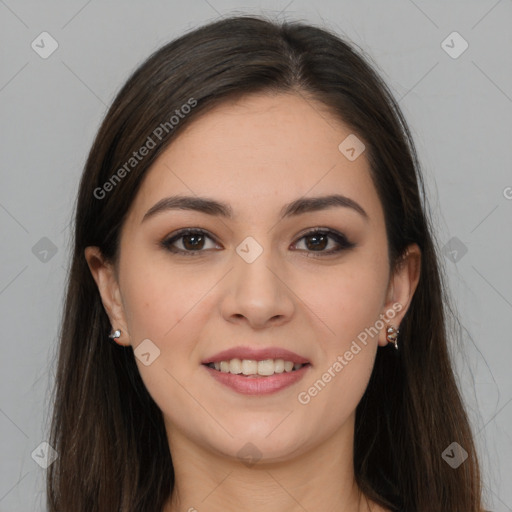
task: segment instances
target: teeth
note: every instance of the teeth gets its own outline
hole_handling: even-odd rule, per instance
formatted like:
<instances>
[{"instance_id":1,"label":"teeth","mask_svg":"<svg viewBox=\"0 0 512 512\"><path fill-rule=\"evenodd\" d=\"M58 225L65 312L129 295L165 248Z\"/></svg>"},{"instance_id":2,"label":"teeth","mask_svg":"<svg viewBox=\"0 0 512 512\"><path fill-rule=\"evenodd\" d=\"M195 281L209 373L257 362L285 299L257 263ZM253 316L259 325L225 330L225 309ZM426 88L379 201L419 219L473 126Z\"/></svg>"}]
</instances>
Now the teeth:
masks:
<instances>
[{"instance_id":1,"label":"teeth","mask_svg":"<svg viewBox=\"0 0 512 512\"><path fill-rule=\"evenodd\" d=\"M299 363L295 363L281 359L268 359L259 361L255 360L242 360L235 358L228 361L222 361L208 364L210 367L215 369L224 373L241 374L248 376L254 375L263 376L270 376L276 374L298 370L304 365Z\"/></svg>"},{"instance_id":2,"label":"teeth","mask_svg":"<svg viewBox=\"0 0 512 512\"><path fill-rule=\"evenodd\" d=\"M242 360L241 364L242 372L245 375L253 375L258 373L258 362L254 360Z\"/></svg>"},{"instance_id":3,"label":"teeth","mask_svg":"<svg viewBox=\"0 0 512 512\"><path fill-rule=\"evenodd\" d=\"M274 360L274 373L283 373L285 368L283 359L278 359Z\"/></svg>"},{"instance_id":4,"label":"teeth","mask_svg":"<svg viewBox=\"0 0 512 512\"><path fill-rule=\"evenodd\" d=\"M229 369L230 373L235 374L241 374L242 372L242 363L240 359L236 358L232 359L229 363Z\"/></svg>"},{"instance_id":5,"label":"teeth","mask_svg":"<svg viewBox=\"0 0 512 512\"><path fill-rule=\"evenodd\" d=\"M274 362L271 358L267 360L259 361L258 364L257 371L258 375L267 376L273 375L274 373Z\"/></svg>"}]
</instances>

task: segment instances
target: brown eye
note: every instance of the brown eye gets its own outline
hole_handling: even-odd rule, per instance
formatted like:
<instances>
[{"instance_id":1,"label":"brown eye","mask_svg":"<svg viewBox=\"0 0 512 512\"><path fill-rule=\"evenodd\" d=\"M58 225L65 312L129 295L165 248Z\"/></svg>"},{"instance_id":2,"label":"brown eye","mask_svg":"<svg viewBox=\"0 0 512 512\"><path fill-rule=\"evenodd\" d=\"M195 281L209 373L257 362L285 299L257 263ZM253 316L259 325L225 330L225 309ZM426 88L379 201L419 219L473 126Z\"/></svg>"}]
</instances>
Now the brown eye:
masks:
<instances>
[{"instance_id":1,"label":"brown eye","mask_svg":"<svg viewBox=\"0 0 512 512\"><path fill-rule=\"evenodd\" d=\"M195 250L202 249L204 245L205 239L204 235L200 234L191 234L182 236L182 243L186 250Z\"/></svg>"},{"instance_id":2,"label":"brown eye","mask_svg":"<svg viewBox=\"0 0 512 512\"><path fill-rule=\"evenodd\" d=\"M355 247L355 244L348 241L346 237L340 233L330 230L322 230L318 229L305 234L304 236L300 238L298 243L296 243L295 248L309 252L315 252L320 254L318 255L327 255L339 252L343 250ZM304 239L304 248L299 246Z\"/></svg>"},{"instance_id":3,"label":"brown eye","mask_svg":"<svg viewBox=\"0 0 512 512\"><path fill-rule=\"evenodd\" d=\"M190 229L181 231L162 242L162 245L171 252L193 255L196 253L205 252L206 249L214 249L218 247L214 240L202 230L192 230ZM208 241L210 241L210 246L208 246Z\"/></svg>"},{"instance_id":4,"label":"brown eye","mask_svg":"<svg viewBox=\"0 0 512 512\"><path fill-rule=\"evenodd\" d=\"M307 253L318 253L318 256L328 255L340 252L343 250L355 247L355 244L348 241L346 237L340 233L330 230L323 230L319 229L310 232L301 237L294 247ZM197 255L209 249L217 249L221 248L212 237L202 230L198 229L186 229L175 234L162 242L162 245L171 252L180 254L193 255ZM305 247L298 247L303 243Z\"/></svg>"},{"instance_id":5,"label":"brown eye","mask_svg":"<svg viewBox=\"0 0 512 512\"><path fill-rule=\"evenodd\" d=\"M309 235L305 237L306 241L306 245L309 250L324 250L327 246L329 241L329 237L324 234L315 234L313 235Z\"/></svg>"}]
</instances>

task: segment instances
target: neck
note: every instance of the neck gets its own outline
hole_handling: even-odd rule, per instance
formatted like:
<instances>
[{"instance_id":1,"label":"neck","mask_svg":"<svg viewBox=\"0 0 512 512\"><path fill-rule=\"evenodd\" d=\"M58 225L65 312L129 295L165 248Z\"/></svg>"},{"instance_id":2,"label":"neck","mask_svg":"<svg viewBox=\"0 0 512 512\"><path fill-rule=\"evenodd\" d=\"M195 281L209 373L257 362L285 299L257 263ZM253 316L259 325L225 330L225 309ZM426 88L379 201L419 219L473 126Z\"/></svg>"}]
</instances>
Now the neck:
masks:
<instances>
[{"instance_id":1,"label":"neck","mask_svg":"<svg viewBox=\"0 0 512 512\"><path fill-rule=\"evenodd\" d=\"M206 510L210 512L226 512L244 510L255 512L267 512L271 510L290 512L321 510L328 512L365 512L370 510L355 481L353 469L353 423L336 433L323 443L298 456L279 462L260 462L249 466L238 460L218 455L198 445L168 425L167 431L175 470L175 484L172 495L165 512L190 512Z\"/></svg>"}]
</instances>

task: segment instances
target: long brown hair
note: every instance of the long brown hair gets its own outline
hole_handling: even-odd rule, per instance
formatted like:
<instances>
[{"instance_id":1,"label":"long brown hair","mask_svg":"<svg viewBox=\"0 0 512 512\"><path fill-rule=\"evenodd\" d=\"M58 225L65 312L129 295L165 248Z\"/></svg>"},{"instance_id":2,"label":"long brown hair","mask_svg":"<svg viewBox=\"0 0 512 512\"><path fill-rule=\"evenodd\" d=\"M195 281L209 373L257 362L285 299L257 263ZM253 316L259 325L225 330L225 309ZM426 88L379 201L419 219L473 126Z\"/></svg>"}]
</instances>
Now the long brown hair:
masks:
<instances>
[{"instance_id":1,"label":"long brown hair","mask_svg":"<svg viewBox=\"0 0 512 512\"><path fill-rule=\"evenodd\" d=\"M149 395L138 373L132 350L109 342L110 323L83 254L86 246L98 246L106 258L116 262L120 229L141 182L155 160L182 129L225 99L261 91L290 92L320 101L364 140L374 183L384 209L391 269L395 269L408 244L417 243L422 252L420 279L410 307L400 327L400 351L380 347L368 387L356 411L354 465L357 482L367 496L383 506L414 512L481 512L481 493L479 467L468 419L454 377L447 346L446 316L448 300L416 153L408 127L390 91L359 51L327 30L296 22L279 23L256 17L232 17L203 26L162 47L142 64L118 93L100 128L83 171L76 208L74 245L61 330L50 442L60 455L47 472L47 497L50 512L161 511L174 487L174 471L161 412ZM468 459L455 470L443 460L442 452L455 441L468 453ZM150 136L154 144L145 157L127 165L132 155L147 143ZM169 121L177 109L180 120Z\"/></svg>"}]
</instances>

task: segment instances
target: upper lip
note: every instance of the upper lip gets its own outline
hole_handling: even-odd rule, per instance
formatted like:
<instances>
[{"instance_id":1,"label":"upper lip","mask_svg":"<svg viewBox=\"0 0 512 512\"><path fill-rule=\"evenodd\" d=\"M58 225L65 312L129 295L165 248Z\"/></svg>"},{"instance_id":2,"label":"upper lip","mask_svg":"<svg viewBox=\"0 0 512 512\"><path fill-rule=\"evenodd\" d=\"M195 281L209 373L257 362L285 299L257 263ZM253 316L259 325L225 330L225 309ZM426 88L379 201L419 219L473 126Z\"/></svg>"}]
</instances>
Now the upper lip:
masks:
<instances>
[{"instance_id":1,"label":"upper lip","mask_svg":"<svg viewBox=\"0 0 512 512\"><path fill-rule=\"evenodd\" d=\"M310 363L307 359L291 351L277 347L258 348L246 347L234 347L220 352L203 360L201 364L206 364L224 361L228 361L236 358L241 359L252 360L281 359L295 363L303 364Z\"/></svg>"}]
</instances>

